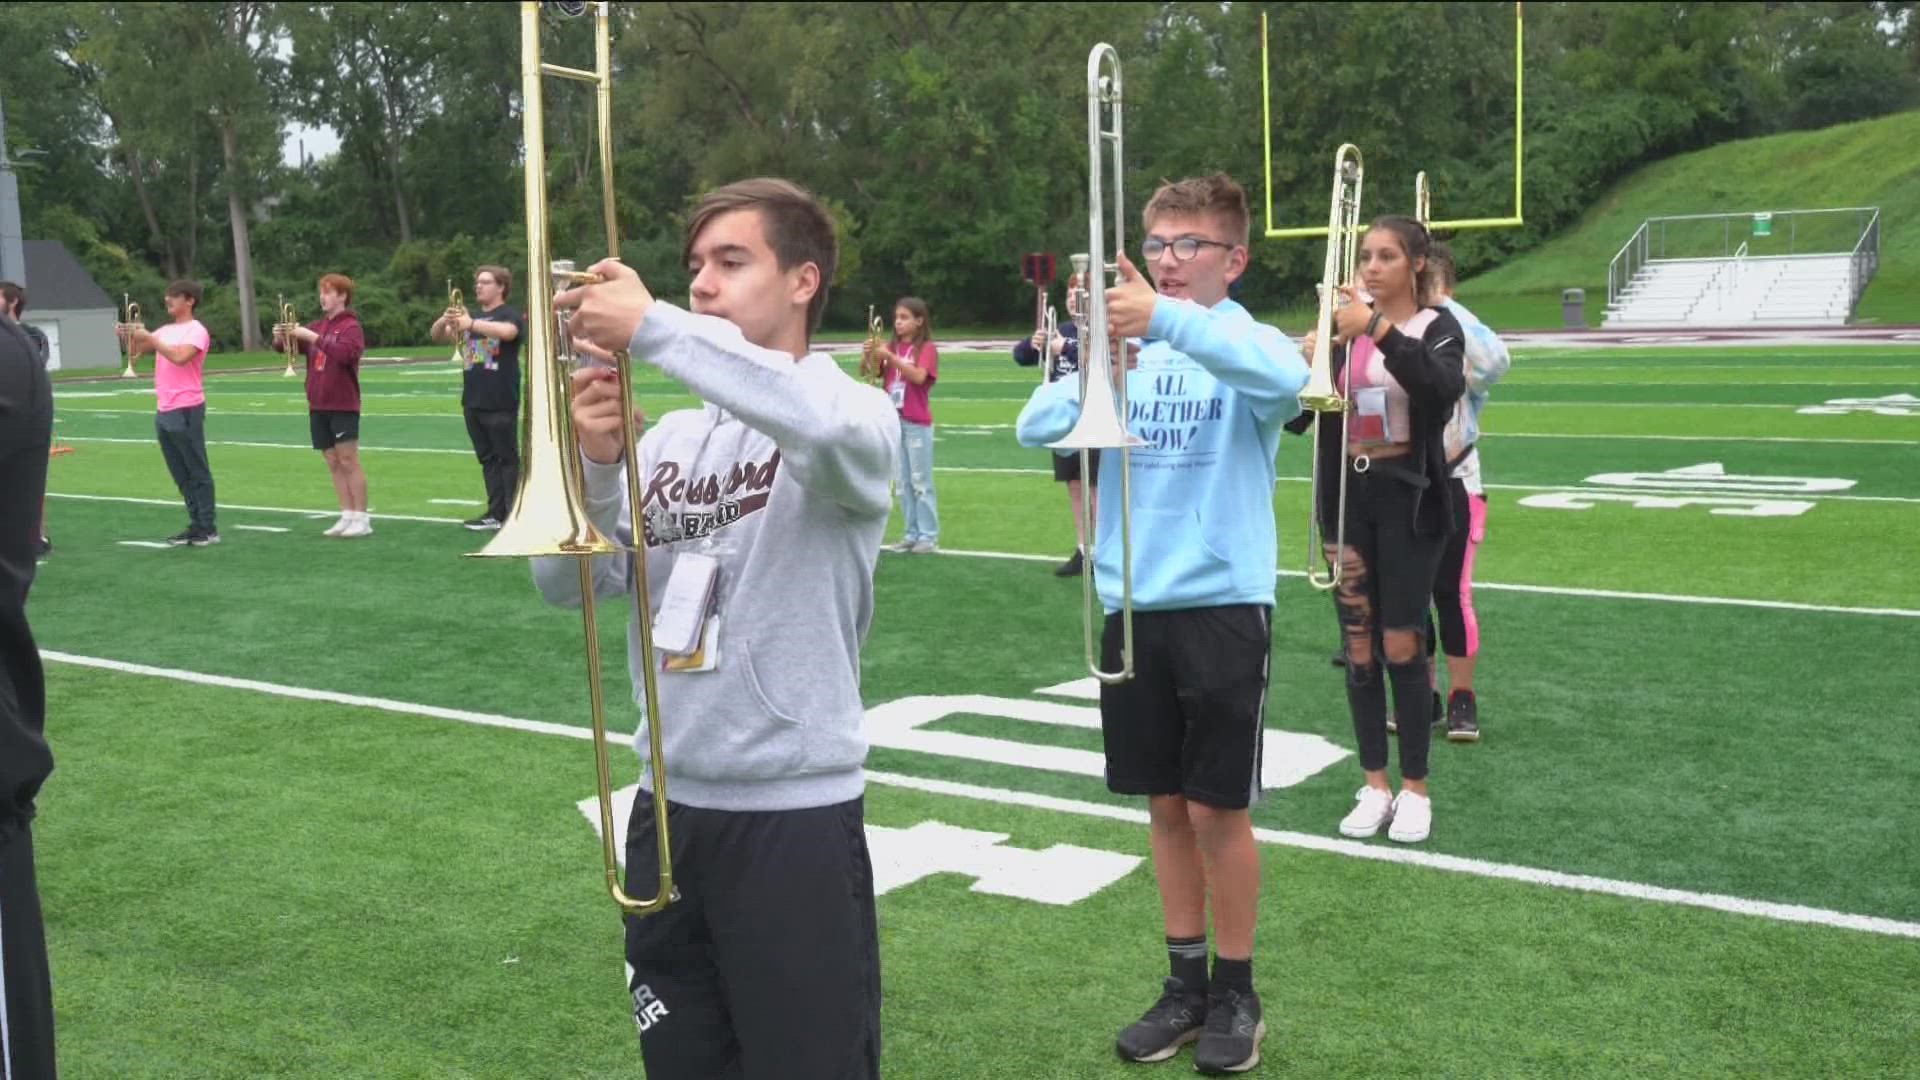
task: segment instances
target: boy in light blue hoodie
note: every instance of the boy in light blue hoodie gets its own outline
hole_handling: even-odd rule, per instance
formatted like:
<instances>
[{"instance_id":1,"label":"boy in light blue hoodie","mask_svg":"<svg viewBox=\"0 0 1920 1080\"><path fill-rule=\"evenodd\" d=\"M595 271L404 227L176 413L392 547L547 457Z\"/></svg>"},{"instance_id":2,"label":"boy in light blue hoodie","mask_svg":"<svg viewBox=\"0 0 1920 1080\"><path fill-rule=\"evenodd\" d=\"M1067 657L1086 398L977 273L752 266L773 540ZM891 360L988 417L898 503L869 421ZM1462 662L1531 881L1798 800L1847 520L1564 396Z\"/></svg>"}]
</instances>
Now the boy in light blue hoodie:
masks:
<instances>
[{"instance_id":1,"label":"boy in light blue hoodie","mask_svg":"<svg viewBox=\"0 0 1920 1080\"><path fill-rule=\"evenodd\" d=\"M1128 429L1147 445L1101 457L1095 575L1104 610L1103 669L1121 667L1121 469L1131 470L1135 677L1100 690L1109 789L1149 797L1151 844L1164 913L1171 974L1157 1003L1117 1038L1117 1051L1129 1061L1160 1061L1196 1039L1195 1067L1207 1073L1240 1072L1257 1064L1265 1029L1250 973L1260 869L1248 808L1257 791L1276 569L1273 493L1282 424L1296 415L1309 371L1297 347L1277 328L1258 323L1227 292L1248 265L1249 215L1244 190L1223 173L1161 185L1144 210L1143 260L1154 279L1150 286L1123 253L1116 253L1122 281L1105 294L1111 334L1145 339L1136 366L1127 365ZM1038 387L1018 419L1018 439L1024 446L1041 447L1064 437L1080 416L1078 378ZM1206 935L1210 883L1217 956L1208 978Z\"/></svg>"}]
</instances>

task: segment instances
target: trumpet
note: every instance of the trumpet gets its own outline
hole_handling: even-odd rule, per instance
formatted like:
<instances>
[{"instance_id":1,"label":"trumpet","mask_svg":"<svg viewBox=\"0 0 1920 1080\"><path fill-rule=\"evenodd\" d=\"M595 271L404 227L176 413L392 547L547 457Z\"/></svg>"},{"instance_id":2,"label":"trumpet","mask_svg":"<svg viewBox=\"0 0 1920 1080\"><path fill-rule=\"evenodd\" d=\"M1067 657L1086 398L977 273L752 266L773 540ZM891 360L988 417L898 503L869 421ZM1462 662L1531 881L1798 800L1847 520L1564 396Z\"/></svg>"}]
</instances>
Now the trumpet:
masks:
<instances>
[{"instance_id":1,"label":"trumpet","mask_svg":"<svg viewBox=\"0 0 1920 1080\"><path fill-rule=\"evenodd\" d=\"M462 291L452 285L451 278L447 279L448 303L445 314L450 317L465 317L468 313L463 302ZM453 341L452 361L462 365L465 361L466 355L463 343L459 335L449 334Z\"/></svg>"},{"instance_id":2,"label":"trumpet","mask_svg":"<svg viewBox=\"0 0 1920 1080\"><path fill-rule=\"evenodd\" d=\"M1057 329L1057 316L1047 300L1050 283L1055 275L1055 257L1048 252L1023 256L1023 278L1036 287L1035 330L1041 342L1038 348L1042 384L1051 382L1054 366L1049 351Z\"/></svg>"},{"instance_id":3,"label":"trumpet","mask_svg":"<svg viewBox=\"0 0 1920 1080\"><path fill-rule=\"evenodd\" d=\"M1116 381L1104 287L1111 274L1117 281L1119 256L1124 250L1124 162L1122 132L1122 78L1116 49L1103 42L1091 49L1087 63L1087 97L1089 176L1089 251L1069 257L1086 294L1079 305L1081 414L1072 431L1048 447L1081 451L1082 476L1091 476L1090 449L1119 450L1122 645L1120 670L1108 672L1100 665L1094 626L1097 601L1091 574L1082 574L1084 642L1088 669L1095 679L1110 686L1130 680L1134 676L1130 499L1130 448L1146 444L1125 427L1128 406L1124 371ZM1111 170L1113 214L1111 224L1114 261L1106 261L1103 170ZM1083 527L1087 536L1095 535L1093 516L1083 508ZM1103 143L1111 147L1111 161L1102 166Z\"/></svg>"},{"instance_id":4,"label":"trumpet","mask_svg":"<svg viewBox=\"0 0 1920 1080\"><path fill-rule=\"evenodd\" d=\"M283 373L284 377L296 377L295 360L298 349L293 332L298 325L296 312L293 306L285 301L284 294L277 299L278 313L278 328L281 333L286 360L286 367Z\"/></svg>"},{"instance_id":5,"label":"trumpet","mask_svg":"<svg viewBox=\"0 0 1920 1080\"><path fill-rule=\"evenodd\" d=\"M635 454L637 435L630 408L622 408L622 438L627 456L627 497L635 534L633 549L610 540L593 525L584 508L581 456L569 413L570 361L574 361L569 315L554 311L553 291L600 280L597 275L575 272L571 261L552 261L549 250L542 77L550 75L594 84L604 213L609 250L619 251L614 199L611 114L610 4L596 3L596 68L590 71L542 63L540 56L541 3L520 4L525 199L529 269L525 345L525 404L520 437L526 457L513 508L492 541L474 555L481 557L567 556L577 559L605 885L621 912L634 917L657 913L678 897L673 883L665 767L657 679L660 663L653 639L640 470ZM592 558L608 555L629 559L631 592L641 658L638 669L645 709L658 861L658 892L648 900L630 897L622 887L615 832ZM622 351L613 357L623 403L632 401L631 359ZM569 15L582 14L586 5L555 5Z\"/></svg>"},{"instance_id":6,"label":"trumpet","mask_svg":"<svg viewBox=\"0 0 1920 1080\"><path fill-rule=\"evenodd\" d=\"M123 310L124 314L123 327L131 327L139 324L141 320L141 310L139 305L131 300L129 294L123 293ZM122 335L125 348L126 366L121 374L123 378L138 378L134 365L134 355L130 333Z\"/></svg>"},{"instance_id":7,"label":"trumpet","mask_svg":"<svg viewBox=\"0 0 1920 1080\"><path fill-rule=\"evenodd\" d=\"M873 305L869 305L868 320L868 334L861 351L860 368L860 379L878 384L883 378L886 367L885 352L887 347L883 339L883 323L876 313Z\"/></svg>"},{"instance_id":8,"label":"trumpet","mask_svg":"<svg viewBox=\"0 0 1920 1080\"><path fill-rule=\"evenodd\" d=\"M1359 219L1364 165L1358 147L1343 143L1336 152L1330 210L1328 239L1308 384L1298 396L1303 408L1319 414L1343 414L1350 408L1347 397L1334 387L1331 374L1333 346L1333 314L1336 307L1346 302L1338 288L1354 280L1361 234ZM1324 575L1317 568L1326 562L1324 531L1318 517L1322 478L1320 467L1321 416L1313 424L1312 482L1309 504L1307 579L1315 589L1333 589L1341 580L1344 563L1344 509L1346 505L1349 449L1342 434L1335 529L1335 556Z\"/></svg>"}]
</instances>

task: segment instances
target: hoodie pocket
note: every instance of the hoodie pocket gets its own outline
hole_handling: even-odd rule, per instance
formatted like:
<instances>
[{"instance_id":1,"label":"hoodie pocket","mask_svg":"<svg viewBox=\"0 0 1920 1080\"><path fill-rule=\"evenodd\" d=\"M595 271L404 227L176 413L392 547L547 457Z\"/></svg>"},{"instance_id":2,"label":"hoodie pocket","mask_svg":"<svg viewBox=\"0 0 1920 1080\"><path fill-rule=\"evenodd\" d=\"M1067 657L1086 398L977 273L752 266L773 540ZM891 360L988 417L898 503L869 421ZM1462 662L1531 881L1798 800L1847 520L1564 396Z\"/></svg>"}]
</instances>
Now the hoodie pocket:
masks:
<instances>
[{"instance_id":1,"label":"hoodie pocket","mask_svg":"<svg viewBox=\"0 0 1920 1080\"><path fill-rule=\"evenodd\" d=\"M765 691L754 661L751 646L743 642L741 648L743 674L750 693L754 701L761 709L782 726L796 728L803 725L802 719L774 704Z\"/></svg>"}]
</instances>

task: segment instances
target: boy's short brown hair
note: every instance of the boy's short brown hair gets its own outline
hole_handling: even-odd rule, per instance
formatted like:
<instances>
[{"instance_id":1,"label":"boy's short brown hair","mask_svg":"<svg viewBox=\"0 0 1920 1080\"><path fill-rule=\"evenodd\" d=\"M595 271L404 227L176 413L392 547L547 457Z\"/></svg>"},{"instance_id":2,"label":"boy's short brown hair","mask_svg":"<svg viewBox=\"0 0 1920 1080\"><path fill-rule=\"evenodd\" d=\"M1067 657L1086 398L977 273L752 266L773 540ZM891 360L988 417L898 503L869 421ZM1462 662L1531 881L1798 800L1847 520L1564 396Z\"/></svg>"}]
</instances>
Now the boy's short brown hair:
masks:
<instances>
[{"instance_id":1,"label":"boy's short brown hair","mask_svg":"<svg viewBox=\"0 0 1920 1080\"><path fill-rule=\"evenodd\" d=\"M1245 190L1223 171L1208 176L1188 178L1177 182L1163 181L1143 209L1143 226L1150 230L1155 219L1162 215L1212 215L1220 219L1228 234L1227 240L1244 247L1250 243L1250 215Z\"/></svg>"},{"instance_id":2,"label":"boy's short brown hair","mask_svg":"<svg viewBox=\"0 0 1920 1080\"><path fill-rule=\"evenodd\" d=\"M203 295L202 288L199 283L190 279L182 279L174 281L167 286L164 296L183 296L191 301L196 311Z\"/></svg>"},{"instance_id":3,"label":"boy's short brown hair","mask_svg":"<svg viewBox=\"0 0 1920 1080\"><path fill-rule=\"evenodd\" d=\"M819 329L838 264L837 232L831 215L813 194L801 186L781 178L759 177L733 183L709 191L696 206L686 228L683 258L690 257L694 242L707 224L717 216L736 210L752 209L760 212L765 238L782 272L812 261L821 274L818 289L808 304L808 334Z\"/></svg>"},{"instance_id":4,"label":"boy's short brown hair","mask_svg":"<svg viewBox=\"0 0 1920 1080\"><path fill-rule=\"evenodd\" d=\"M476 268L475 273L476 277L482 273L490 275L499 286L503 302L511 293L512 275L510 270L504 266L494 265L481 265Z\"/></svg>"}]
</instances>

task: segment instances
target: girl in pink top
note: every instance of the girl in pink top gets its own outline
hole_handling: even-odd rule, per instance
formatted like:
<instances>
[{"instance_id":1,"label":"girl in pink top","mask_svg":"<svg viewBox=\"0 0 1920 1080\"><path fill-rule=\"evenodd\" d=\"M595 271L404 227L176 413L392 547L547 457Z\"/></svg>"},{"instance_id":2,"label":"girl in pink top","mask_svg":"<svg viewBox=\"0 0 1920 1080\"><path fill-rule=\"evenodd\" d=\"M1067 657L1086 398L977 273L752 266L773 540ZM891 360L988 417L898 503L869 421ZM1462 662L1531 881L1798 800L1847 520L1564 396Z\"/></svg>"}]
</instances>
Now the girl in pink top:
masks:
<instances>
[{"instance_id":1,"label":"girl in pink top","mask_svg":"<svg viewBox=\"0 0 1920 1080\"><path fill-rule=\"evenodd\" d=\"M930 335L930 314L924 300L906 296L896 303L894 314L895 337L882 383L900 414L902 437L898 491L903 523L903 539L888 549L897 552L929 553L937 549L938 525L933 477L933 425L928 398L937 378L938 353Z\"/></svg>"}]
</instances>

